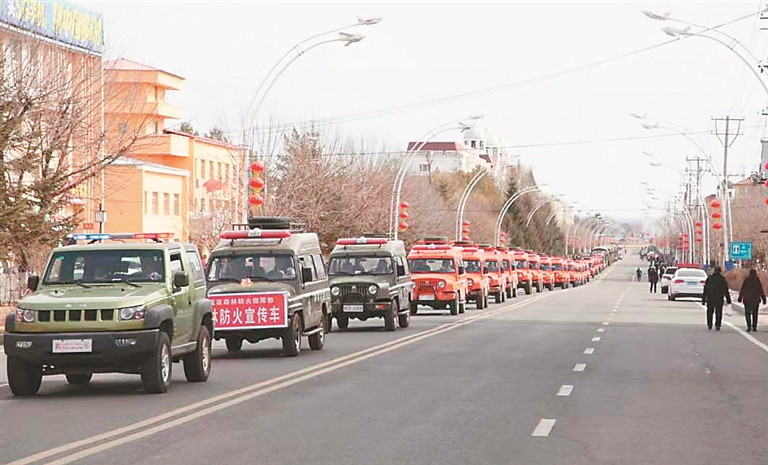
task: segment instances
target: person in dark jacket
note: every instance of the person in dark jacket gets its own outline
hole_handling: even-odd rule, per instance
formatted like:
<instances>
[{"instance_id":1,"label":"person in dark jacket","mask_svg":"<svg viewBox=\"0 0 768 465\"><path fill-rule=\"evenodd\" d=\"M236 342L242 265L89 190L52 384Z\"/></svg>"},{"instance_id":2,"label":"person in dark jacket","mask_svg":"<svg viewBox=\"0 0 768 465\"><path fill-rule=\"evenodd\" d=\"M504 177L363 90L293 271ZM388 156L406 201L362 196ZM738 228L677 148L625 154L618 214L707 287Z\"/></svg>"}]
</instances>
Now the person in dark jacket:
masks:
<instances>
[{"instance_id":1,"label":"person in dark jacket","mask_svg":"<svg viewBox=\"0 0 768 465\"><path fill-rule=\"evenodd\" d=\"M757 331L758 310L760 302L766 305L766 296L761 282L755 269L751 269L741 288L738 301L744 303L745 316L747 328L747 332L753 331Z\"/></svg>"},{"instance_id":2,"label":"person in dark jacket","mask_svg":"<svg viewBox=\"0 0 768 465\"><path fill-rule=\"evenodd\" d=\"M716 330L719 331L721 326L722 320L723 300L724 298L729 306L732 303L727 282L724 276L722 276L720 267L716 266L712 274L706 279L703 292L702 303L707 305L707 326L711 331L713 322L713 312L716 316L715 325Z\"/></svg>"},{"instance_id":3,"label":"person in dark jacket","mask_svg":"<svg viewBox=\"0 0 768 465\"><path fill-rule=\"evenodd\" d=\"M659 275L657 270L656 267L652 267L654 268L650 268L649 272L648 277L650 284L650 292L652 293L656 293L657 291L657 284L659 280Z\"/></svg>"}]
</instances>

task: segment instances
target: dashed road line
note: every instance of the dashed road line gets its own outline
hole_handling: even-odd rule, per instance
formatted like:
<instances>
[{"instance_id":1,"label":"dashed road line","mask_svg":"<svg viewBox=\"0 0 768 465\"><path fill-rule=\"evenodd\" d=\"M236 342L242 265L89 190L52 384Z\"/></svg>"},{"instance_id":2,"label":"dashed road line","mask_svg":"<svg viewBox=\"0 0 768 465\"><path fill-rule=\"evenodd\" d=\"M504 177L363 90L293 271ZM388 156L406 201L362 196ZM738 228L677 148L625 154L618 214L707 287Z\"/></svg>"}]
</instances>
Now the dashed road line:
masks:
<instances>
[{"instance_id":1,"label":"dashed road line","mask_svg":"<svg viewBox=\"0 0 768 465\"><path fill-rule=\"evenodd\" d=\"M604 331L606 330L602 328L598 328L597 331L597 332L602 333L606 332Z\"/></svg>"},{"instance_id":2,"label":"dashed road line","mask_svg":"<svg viewBox=\"0 0 768 465\"><path fill-rule=\"evenodd\" d=\"M581 372L585 371L586 367L586 364L576 364L574 367L573 371L576 372Z\"/></svg>"},{"instance_id":3,"label":"dashed road line","mask_svg":"<svg viewBox=\"0 0 768 465\"><path fill-rule=\"evenodd\" d=\"M584 350L584 354L589 355L590 355L594 354L595 350L595 348L587 348Z\"/></svg>"},{"instance_id":4,"label":"dashed road line","mask_svg":"<svg viewBox=\"0 0 768 465\"><path fill-rule=\"evenodd\" d=\"M552 430L556 422L556 419L542 419L538 424L534 430L532 434L533 437L548 437Z\"/></svg>"},{"instance_id":5,"label":"dashed road line","mask_svg":"<svg viewBox=\"0 0 768 465\"><path fill-rule=\"evenodd\" d=\"M574 386L572 385L562 385L557 394L557 396L562 397L566 397L570 396L573 390Z\"/></svg>"},{"instance_id":6,"label":"dashed road line","mask_svg":"<svg viewBox=\"0 0 768 465\"><path fill-rule=\"evenodd\" d=\"M606 326L610 325L610 322L607 321L602 323L603 326Z\"/></svg>"},{"instance_id":7,"label":"dashed road line","mask_svg":"<svg viewBox=\"0 0 768 465\"><path fill-rule=\"evenodd\" d=\"M601 341L601 337L593 337L592 340L592 342L599 342Z\"/></svg>"}]
</instances>

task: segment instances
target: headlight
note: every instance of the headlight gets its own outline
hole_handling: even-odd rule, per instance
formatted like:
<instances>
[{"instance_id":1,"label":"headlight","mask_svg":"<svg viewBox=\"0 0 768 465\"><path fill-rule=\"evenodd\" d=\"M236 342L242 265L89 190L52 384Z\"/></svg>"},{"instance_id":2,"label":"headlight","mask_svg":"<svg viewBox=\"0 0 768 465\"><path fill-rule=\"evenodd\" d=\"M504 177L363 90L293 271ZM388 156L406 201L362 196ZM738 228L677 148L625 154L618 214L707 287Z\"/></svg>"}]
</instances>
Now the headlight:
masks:
<instances>
[{"instance_id":1,"label":"headlight","mask_svg":"<svg viewBox=\"0 0 768 465\"><path fill-rule=\"evenodd\" d=\"M15 315L15 321L20 323L24 322L25 323L33 323L35 319L35 312L32 310L23 309L17 307Z\"/></svg>"},{"instance_id":2,"label":"headlight","mask_svg":"<svg viewBox=\"0 0 768 465\"><path fill-rule=\"evenodd\" d=\"M143 319L145 312L145 306L135 306L133 307L129 307L123 308L119 310L119 321L138 320Z\"/></svg>"},{"instance_id":3,"label":"headlight","mask_svg":"<svg viewBox=\"0 0 768 465\"><path fill-rule=\"evenodd\" d=\"M444 288L446 284L446 282L444 281L439 281L438 286L440 288Z\"/></svg>"},{"instance_id":4,"label":"headlight","mask_svg":"<svg viewBox=\"0 0 768 465\"><path fill-rule=\"evenodd\" d=\"M340 288L338 287L333 287L332 286L331 291L332 296L339 296L340 294Z\"/></svg>"},{"instance_id":5,"label":"headlight","mask_svg":"<svg viewBox=\"0 0 768 465\"><path fill-rule=\"evenodd\" d=\"M472 279L468 279L468 285L471 286L475 283L474 282Z\"/></svg>"},{"instance_id":6,"label":"headlight","mask_svg":"<svg viewBox=\"0 0 768 465\"><path fill-rule=\"evenodd\" d=\"M374 285L370 285L368 289L369 294L373 295L377 294L378 290L378 286Z\"/></svg>"}]
</instances>

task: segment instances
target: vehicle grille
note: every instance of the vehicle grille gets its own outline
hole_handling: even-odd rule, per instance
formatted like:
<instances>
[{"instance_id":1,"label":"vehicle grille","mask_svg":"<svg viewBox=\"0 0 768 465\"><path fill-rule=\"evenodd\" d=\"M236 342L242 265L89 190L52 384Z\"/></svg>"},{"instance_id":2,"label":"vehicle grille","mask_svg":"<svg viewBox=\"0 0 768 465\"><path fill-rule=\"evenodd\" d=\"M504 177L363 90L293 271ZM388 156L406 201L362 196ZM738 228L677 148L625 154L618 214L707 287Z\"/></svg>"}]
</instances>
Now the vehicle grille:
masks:
<instances>
[{"instance_id":1,"label":"vehicle grille","mask_svg":"<svg viewBox=\"0 0 768 465\"><path fill-rule=\"evenodd\" d=\"M368 285L363 284L357 285L339 285L340 295L336 298L345 303L365 303L368 299L367 291Z\"/></svg>"},{"instance_id":2,"label":"vehicle grille","mask_svg":"<svg viewBox=\"0 0 768 465\"><path fill-rule=\"evenodd\" d=\"M434 291L434 286L428 281L421 281L416 283L417 289L420 291Z\"/></svg>"},{"instance_id":3,"label":"vehicle grille","mask_svg":"<svg viewBox=\"0 0 768 465\"><path fill-rule=\"evenodd\" d=\"M97 321L100 316L100 321L113 321L115 312L113 309L95 310L81 310L58 310L50 311L46 310L37 312L37 321L42 322L68 322L91 321Z\"/></svg>"}]
</instances>

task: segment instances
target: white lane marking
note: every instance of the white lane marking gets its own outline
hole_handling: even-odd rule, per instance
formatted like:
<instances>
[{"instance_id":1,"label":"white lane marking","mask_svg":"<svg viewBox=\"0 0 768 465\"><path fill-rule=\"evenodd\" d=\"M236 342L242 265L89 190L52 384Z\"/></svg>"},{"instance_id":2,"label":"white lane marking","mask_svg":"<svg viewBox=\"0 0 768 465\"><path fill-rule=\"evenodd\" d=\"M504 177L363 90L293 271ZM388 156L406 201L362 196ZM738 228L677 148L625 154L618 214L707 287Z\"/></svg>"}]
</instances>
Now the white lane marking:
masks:
<instances>
[{"instance_id":1,"label":"white lane marking","mask_svg":"<svg viewBox=\"0 0 768 465\"><path fill-rule=\"evenodd\" d=\"M605 331L605 329L601 328L600 328L596 331L600 333L606 332Z\"/></svg>"},{"instance_id":2,"label":"white lane marking","mask_svg":"<svg viewBox=\"0 0 768 465\"><path fill-rule=\"evenodd\" d=\"M617 312L617 309L613 309L613 312Z\"/></svg>"},{"instance_id":3,"label":"white lane marking","mask_svg":"<svg viewBox=\"0 0 768 465\"><path fill-rule=\"evenodd\" d=\"M574 386L572 385L562 385L557 394L557 396L565 397L570 396L573 390Z\"/></svg>"},{"instance_id":4,"label":"white lane marking","mask_svg":"<svg viewBox=\"0 0 768 465\"><path fill-rule=\"evenodd\" d=\"M576 364L574 367L573 371L576 372L581 372L585 371L586 367L586 364Z\"/></svg>"},{"instance_id":5,"label":"white lane marking","mask_svg":"<svg viewBox=\"0 0 768 465\"><path fill-rule=\"evenodd\" d=\"M586 348L584 352L584 354L590 355L594 354L595 348Z\"/></svg>"},{"instance_id":6,"label":"white lane marking","mask_svg":"<svg viewBox=\"0 0 768 465\"><path fill-rule=\"evenodd\" d=\"M768 346L747 333L745 331L731 323L726 321L724 323L736 331L744 337L749 341L756 345L763 350L768 353Z\"/></svg>"},{"instance_id":7,"label":"white lane marking","mask_svg":"<svg viewBox=\"0 0 768 465\"><path fill-rule=\"evenodd\" d=\"M548 437L552 430L556 422L556 419L542 419L538 424L533 432L532 437Z\"/></svg>"},{"instance_id":8,"label":"white lane marking","mask_svg":"<svg viewBox=\"0 0 768 465\"><path fill-rule=\"evenodd\" d=\"M0 383L0 387L10 386L9 385L9 383L2 383L1 385Z\"/></svg>"},{"instance_id":9,"label":"white lane marking","mask_svg":"<svg viewBox=\"0 0 768 465\"><path fill-rule=\"evenodd\" d=\"M610 325L610 322L606 322L608 321L602 323L603 326L607 326Z\"/></svg>"},{"instance_id":10,"label":"white lane marking","mask_svg":"<svg viewBox=\"0 0 768 465\"><path fill-rule=\"evenodd\" d=\"M592 342L599 342L601 341L601 337L593 337L592 340Z\"/></svg>"}]
</instances>

